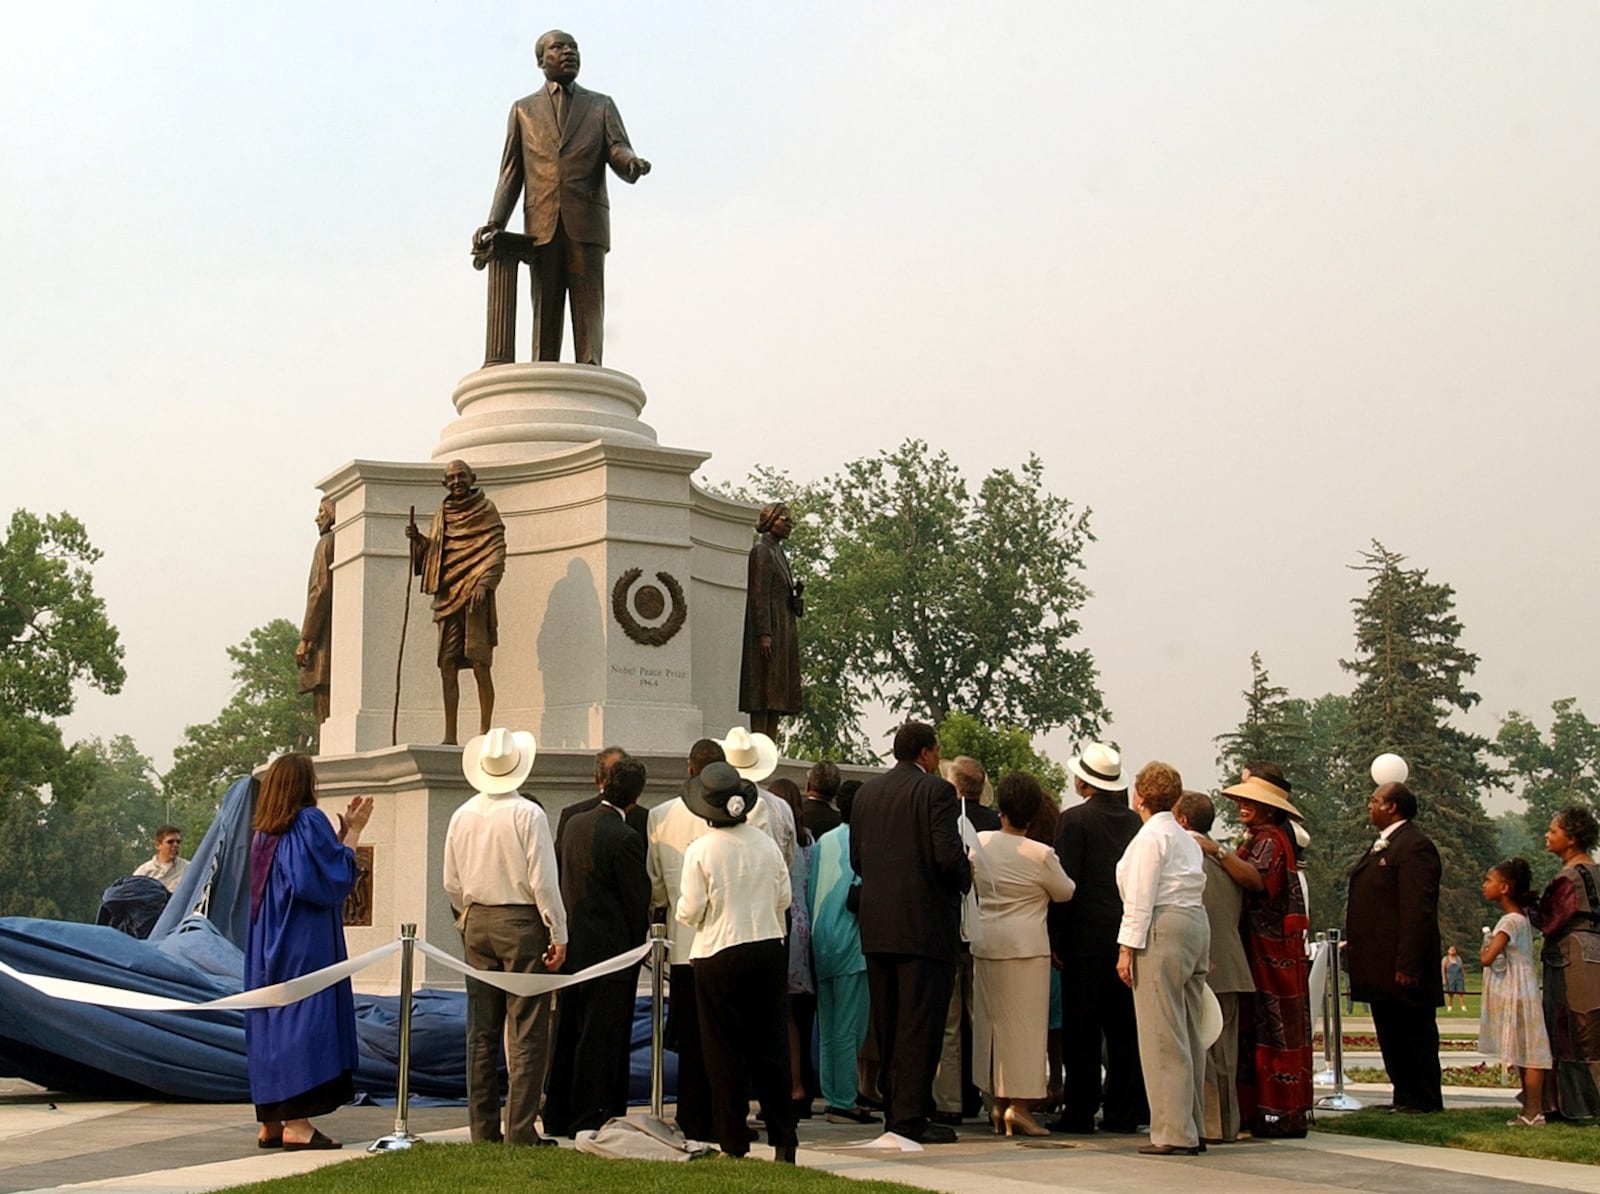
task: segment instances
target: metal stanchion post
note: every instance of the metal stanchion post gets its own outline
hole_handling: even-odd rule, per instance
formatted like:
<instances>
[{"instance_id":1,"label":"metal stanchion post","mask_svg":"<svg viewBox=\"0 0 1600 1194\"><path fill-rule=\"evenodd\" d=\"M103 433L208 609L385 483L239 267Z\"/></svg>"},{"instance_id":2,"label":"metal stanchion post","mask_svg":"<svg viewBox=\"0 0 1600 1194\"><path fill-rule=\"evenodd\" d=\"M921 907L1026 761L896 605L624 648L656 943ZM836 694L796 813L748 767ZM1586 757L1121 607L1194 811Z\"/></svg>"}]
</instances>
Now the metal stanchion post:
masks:
<instances>
[{"instance_id":1,"label":"metal stanchion post","mask_svg":"<svg viewBox=\"0 0 1600 1194\"><path fill-rule=\"evenodd\" d=\"M652 981L651 1036L651 1115L658 1120L664 1120L664 976L667 952L667 924L651 924L650 955Z\"/></svg>"},{"instance_id":2,"label":"metal stanchion post","mask_svg":"<svg viewBox=\"0 0 1600 1194\"><path fill-rule=\"evenodd\" d=\"M1314 1086L1330 1086L1336 1084L1332 1062L1333 1052L1333 1038L1332 1027L1333 1017L1331 995L1333 986L1325 970L1321 999L1322 1026L1324 1038L1323 1059L1324 1067L1313 1076ZM1328 965L1336 964L1329 947L1327 932L1320 932L1315 937L1317 949L1327 954Z\"/></svg>"},{"instance_id":3,"label":"metal stanchion post","mask_svg":"<svg viewBox=\"0 0 1600 1194\"><path fill-rule=\"evenodd\" d=\"M416 934L416 924L406 923L399 926L402 944L401 959L399 1049L397 1068L397 1102L394 1132L375 1141L366 1150L372 1153L408 1149L421 1139L408 1131L408 1119L410 1043L413 995L413 974Z\"/></svg>"},{"instance_id":4,"label":"metal stanchion post","mask_svg":"<svg viewBox=\"0 0 1600 1194\"><path fill-rule=\"evenodd\" d=\"M1360 1110L1364 1104L1344 1091L1345 1075L1343 1069L1342 1044L1341 968L1340 961L1341 933L1337 930L1329 930L1329 940L1330 958L1329 962L1334 1012L1331 1026L1328 1031L1333 1044L1332 1063L1335 1090L1333 1094L1319 1099L1316 1106L1322 1109L1349 1111Z\"/></svg>"}]
</instances>

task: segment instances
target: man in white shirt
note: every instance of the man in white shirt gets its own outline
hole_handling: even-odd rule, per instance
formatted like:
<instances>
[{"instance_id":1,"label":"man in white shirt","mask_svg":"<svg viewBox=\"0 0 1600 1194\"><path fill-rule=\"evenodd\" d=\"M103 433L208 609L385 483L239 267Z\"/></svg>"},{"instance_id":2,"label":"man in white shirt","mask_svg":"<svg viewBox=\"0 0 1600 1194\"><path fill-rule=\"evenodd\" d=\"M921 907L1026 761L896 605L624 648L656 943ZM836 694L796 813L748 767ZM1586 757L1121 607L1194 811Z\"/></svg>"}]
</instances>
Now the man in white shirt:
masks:
<instances>
[{"instance_id":1,"label":"man in white shirt","mask_svg":"<svg viewBox=\"0 0 1600 1194\"><path fill-rule=\"evenodd\" d=\"M136 876L153 878L162 883L169 893L174 892L189 865L188 861L180 856L181 830L175 825L164 825L157 829L154 838L156 852L153 858L140 866L132 873Z\"/></svg>"},{"instance_id":2,"label":"man in white shirt","mask_svg":"<svg viewBox=\"0 0 1600 1194\"><path fill-rule=\"evenodd\" d=\"M1182 780L1174 767L1154 761L1140 770L1135 782L1134 807L1145 822L1117 862L1116 879L1123 906L1117 973L1133 992L1141 1064L1150 1110L1150 1143L1138 1151L1150 1155L1198 1155L1204 1119L1205 1048L1200 1032L1210 945L1210 924L1204 909L1204 857L1199 846L1170 812L1182 794Z\"/></svg>"},{"instance_id":3,"label":"man in white shirt","mask_svg":"<svg viewBox=\"0 0 1600 1194\"><path fill-rule=\"evenodd\" d=\"M469 741L463 751L463 772L477 791L451 817L444 847L444 885L462 931L465 961L475 969L523 973L559 971L566 957L567 927L550 827L542 808L518 795L517 788L530 772L536 750L533 734L496 728ZM467 1041L469 1124L472 1140L524 1144L554 1144L538 1134L535 1123L546 1074L550 1034L551 995L517 996L469 978ZM503 1035L509 1079L503 1134L501 1126L498 1065Z\"/></svg>"}]
</instances>

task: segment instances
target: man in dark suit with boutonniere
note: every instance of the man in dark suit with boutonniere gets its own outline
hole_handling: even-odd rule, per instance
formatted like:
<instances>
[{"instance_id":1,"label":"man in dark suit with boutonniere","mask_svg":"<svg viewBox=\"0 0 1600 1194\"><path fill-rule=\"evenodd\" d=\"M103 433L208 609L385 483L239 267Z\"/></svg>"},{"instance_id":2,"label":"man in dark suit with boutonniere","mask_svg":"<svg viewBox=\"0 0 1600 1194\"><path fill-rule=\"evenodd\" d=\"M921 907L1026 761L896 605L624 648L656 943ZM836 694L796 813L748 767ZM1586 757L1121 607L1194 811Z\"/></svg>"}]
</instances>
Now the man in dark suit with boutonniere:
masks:
<instances>
[{"instance_id":1,"label":"man in dark suit with boutonniere","mask_svg":"<svg viewBox=\"0 0 1600 1194\"><path fill-rule=\"evenodd\" d=\"M1393 1088L1393 1112L1422 1113L1443 1110L1436 1011L1444 1002L1438 958L1441 954L1438 908L1441 868L1438 849L1415 825L1417 798L1404 784L1392 783L1377 787L1369 802L1369 820L1380 835L1351 872L1347 910L1348 958L1352 999L1369 1002L1384 1062Z\"/></svg>"},{"instance_id":2,"label":"man in dark suit with boutonniere","mask_svg":"<svg viewBox=\"0 0 1600 1194\"><path fill-rule=\"evenodd\" d=\"M971 869L958 826L958 799L954 786L939 776L940 746L933 726L909 721L897 730L893 745L896 766L861 786L851 811L850 862L860 879L859 917L889 1130L919 1143L953 1143L957 1137L950 1127L929 1121L933 1080L938 1064L960 948L960 899L971 885Z\"/></svg>"}]
</instances>

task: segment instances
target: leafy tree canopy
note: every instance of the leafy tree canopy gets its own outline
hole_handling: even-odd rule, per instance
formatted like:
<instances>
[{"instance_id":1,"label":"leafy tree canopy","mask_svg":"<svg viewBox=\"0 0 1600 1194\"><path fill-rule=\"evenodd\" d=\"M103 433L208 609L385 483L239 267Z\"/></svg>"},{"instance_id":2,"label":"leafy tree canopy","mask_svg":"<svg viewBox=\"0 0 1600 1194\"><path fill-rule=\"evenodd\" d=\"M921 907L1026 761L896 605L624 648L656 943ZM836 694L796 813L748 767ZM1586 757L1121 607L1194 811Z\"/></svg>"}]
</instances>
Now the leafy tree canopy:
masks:
<instances>
[{"instance_id":1,"label":"leafy tree canopy","mask_svg":"<svg viewBox=\"0 0 1600 1194\"><path fill-rule=\"evenodd\" d=\"M1074 645L1080 629L1076 616L1090 594L1081 577L1083 551L1092 538L1088 514L1046 490L1041 460L1032 455L1019 469L994 469L973 490L946 452L934 452L921 440L908 440L897 449L852 462L833 476L808 484L795 483L780 471L758 470L732 494L752 501L786 500L796 520L788 549L796 575L807 584L807 616L801 627L806 710L786 731L788 753L862 761L877 758L860 725L869 702L938 724L958 709L991 726L1016 726L1033 735L1066 725L1079 738L1095 737L1106 715L1091 653Z\"/></svg>"},{"instance_id":2,"label":"leafy tree canopy","mask_svg":"<svg viewBox=\"0 0 1600 1194\"><path fill-rule=\"evenodd\" d=\"M101 558L80 522L67 513L39 516L20 509L14 512L0 545L0 800L44 785L65 760L65 751L53 720L72 712L75 686L85 682L108 693L118 693L125 678L117 633L106 619L104 601L94 592L90 567Z\"/></svg>"},{"instance_id":3,"label":"leafy tree canopy","mask_svg":"<svg viewBox=\"0 0 1600 1194\"><path fill-rule=\"evenodd\" d=\"M252 631L244 641L227 649L237 687L232 697L214 721L185 728L185 741L175 749L173 765L163 780L174 810L192 831L207 827L229 783L251 772L277 752L316 750L318 728L310 694L299 694L294 652L299 640L299 627L282 617Z\"/></svg>"},{"instance_id":4,"label":"leafy tree canopy","mask_svg":"<svg viewBox=\"0 0 1600 1194\"><path fill-rule=\"evenodd\" d=\"M1533 722L1515 710L1503 719L1491 750L1505 761L1504 785L1520 794L1527 808L1522 817L1525 831L1516 850L1502 850L1502 854L1520 854L1532 864L1537 880L1549 880L1560 864L1543 850L1543 835L1553 815L1565 806L1578 805L1600 812L1600 727L1577 708L1575 697L1556 700L1552 705L1553 720L1547 737Z\"/></svg>"},{"instance_id":5,"label":"leafy tree canopy","mask_svg":"<svg viewBox=\"0 0 1600 1194\"><path fill-rule=\"evenodd\" d=\"M163 820L163 803L151 761L124 735L107 743L94 739L76 744L53 776L49 800L28 792L17 796L0 824L0 850L7 862L0 870L0 915L22 915L92 922L96 917L103 889L153 855L153 833Z\"/></svg>"},{"instance_id":6,"label":"leafy tree canopy","mask_svg":"<svg viewBox=\"0 0 1600 1194\"><path fill-rule=\"evenodd\" d=\"M1033 774L1046 789L1060 798L1067 789L1068 775L1065 768L1034 748L1029 732L1017 726L990 727L969 715L958 711L950 713L937 728L943 757L949 759L959 756L970 756L982 764L991 782L995 783L1012 771L1025 771Z\"/></svg>"}]
</instances>

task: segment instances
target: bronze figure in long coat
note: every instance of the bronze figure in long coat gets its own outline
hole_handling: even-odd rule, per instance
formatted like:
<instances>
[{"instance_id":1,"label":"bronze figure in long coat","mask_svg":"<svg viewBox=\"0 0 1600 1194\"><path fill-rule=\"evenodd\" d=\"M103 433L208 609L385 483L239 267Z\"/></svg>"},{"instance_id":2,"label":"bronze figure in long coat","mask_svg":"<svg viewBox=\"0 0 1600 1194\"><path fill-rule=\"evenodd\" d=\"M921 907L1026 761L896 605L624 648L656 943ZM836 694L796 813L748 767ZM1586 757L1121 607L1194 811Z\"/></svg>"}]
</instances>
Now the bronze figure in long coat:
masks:
<instances>
[{"instance_id":1,"label":"bronze figure in long coat","mask_svg":"<svg viewBox=\"0 0 1600 1194\"><path fill-rule=\"evenodd\" d=\"M760 536L750 550L743 643L739 708L750 714L751 729L775 738L779 716L797 714L802 710L798 627L797 620L803 612L803 584L796 582L782 544L793 527L787 505L772 502L763 508L757 527Z\"/></svg>"}]
</instances>

